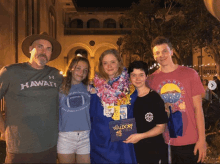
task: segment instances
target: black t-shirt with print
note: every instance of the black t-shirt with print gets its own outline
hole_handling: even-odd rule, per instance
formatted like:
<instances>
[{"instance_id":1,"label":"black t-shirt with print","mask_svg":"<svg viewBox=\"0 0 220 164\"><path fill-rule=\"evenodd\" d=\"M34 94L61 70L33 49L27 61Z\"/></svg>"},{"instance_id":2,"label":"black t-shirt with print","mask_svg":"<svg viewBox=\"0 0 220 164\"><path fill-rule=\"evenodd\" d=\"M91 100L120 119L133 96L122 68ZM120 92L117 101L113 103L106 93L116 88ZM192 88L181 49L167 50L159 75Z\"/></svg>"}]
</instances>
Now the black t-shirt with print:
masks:
<instances>
[{"instance_id":1,"label":"black t-shirt with print","mask_svg":"<svg viewBox=\"0 0 220 164\"><path fill-rule=\"evenodd\" d=\"M167 123L168 119L167 114L165 111L164 103L159 94L152 90L150 90L150 92L146 95L142 97L137 97L137 98L134 104L134 117L136 121L137 133L143 133L148 131L156 126L156 124L162 124ZM160 134L160 135L142 140L137 143L146 143L153 144L164 143L164 140L162 134Z\"/></svg>"}]
</instances>

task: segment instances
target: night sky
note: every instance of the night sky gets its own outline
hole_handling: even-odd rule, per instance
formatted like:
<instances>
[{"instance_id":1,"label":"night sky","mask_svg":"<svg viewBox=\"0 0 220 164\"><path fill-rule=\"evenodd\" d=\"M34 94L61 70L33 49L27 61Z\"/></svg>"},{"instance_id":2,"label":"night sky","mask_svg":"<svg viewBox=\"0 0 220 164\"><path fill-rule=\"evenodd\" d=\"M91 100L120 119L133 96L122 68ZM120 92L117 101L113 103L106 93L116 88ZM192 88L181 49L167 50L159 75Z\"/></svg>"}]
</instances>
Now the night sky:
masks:
<instances>
[{"instance_id":1,"label":"night sky","mask_svg":"<svg viewBox=\"0 0 220 164\"><path fill-rule=\"evenodd\" d=\"M129 8L132 4L132 2L136 2L136 3L140 1L138 0L73 0L78 5L76 6L81 8L81 7L85 8L83 7L101 8L109 8L118 7Z\"/></svg>"}]
</instances>

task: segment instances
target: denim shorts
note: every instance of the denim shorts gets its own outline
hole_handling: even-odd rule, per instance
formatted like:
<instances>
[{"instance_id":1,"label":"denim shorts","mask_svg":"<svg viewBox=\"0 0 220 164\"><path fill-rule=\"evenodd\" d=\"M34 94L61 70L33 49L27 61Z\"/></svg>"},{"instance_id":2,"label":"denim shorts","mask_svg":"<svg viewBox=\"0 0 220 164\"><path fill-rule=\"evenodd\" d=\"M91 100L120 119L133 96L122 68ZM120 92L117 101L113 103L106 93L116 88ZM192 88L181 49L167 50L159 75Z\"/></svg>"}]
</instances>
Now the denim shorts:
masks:
<instances>
[{"instance_id":1,"label":"denim shorts","mask_svg":"<svg viewBox=\"0 0 220 164\"><path fill-rule=\"evenodd\" d=\"M57 152L60 154L74 154L72 153L79 154L90 154L90 143L89 136L90 132L88 129L87 131L75 132L59 132L59 134L57 146Z\"/></svg>"}]
</instances>

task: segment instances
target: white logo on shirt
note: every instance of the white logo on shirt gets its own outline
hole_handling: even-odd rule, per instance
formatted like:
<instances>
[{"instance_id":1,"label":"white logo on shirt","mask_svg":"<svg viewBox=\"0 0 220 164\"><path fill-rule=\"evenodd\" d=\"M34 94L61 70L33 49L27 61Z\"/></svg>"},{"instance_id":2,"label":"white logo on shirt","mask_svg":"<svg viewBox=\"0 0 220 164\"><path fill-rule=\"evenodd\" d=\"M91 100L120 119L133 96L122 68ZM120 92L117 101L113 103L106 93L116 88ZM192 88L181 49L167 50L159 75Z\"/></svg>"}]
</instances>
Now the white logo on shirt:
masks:
<instances>
[{"instance_id":1,"label":"white logo on shirt","mask_svg":"<svg viewBox=\"0 0 220 164\"><path fill-rule=\"evenodd\" d=\"M42 80L40 81L33 81L27 82L24 84L20 84L21 86L21 90L25 89L26 88L36 87L40 86L44 86L57 87L56 83L49 81Z\"/></svg>"},{"instance_id":2,"label":"white logo on shirt","mask_svg":"<svg viewBox=\"0 0 220 164\"><path fill-rule=\"evenodd\" d=\"M54 76L49 76L49 79L54 79Z\"/></svg>"},{"instance_id":3,"label":"white logo on shirt","mask_svg":"<svg viewBox=\"0 0 220 164\"><path fill-rule=\"evenodd\" d=\"M145 114L145 117L146 121L151 122L153 119L153 115L150 111L149 113Z\"/></svg>"}]
</instances>

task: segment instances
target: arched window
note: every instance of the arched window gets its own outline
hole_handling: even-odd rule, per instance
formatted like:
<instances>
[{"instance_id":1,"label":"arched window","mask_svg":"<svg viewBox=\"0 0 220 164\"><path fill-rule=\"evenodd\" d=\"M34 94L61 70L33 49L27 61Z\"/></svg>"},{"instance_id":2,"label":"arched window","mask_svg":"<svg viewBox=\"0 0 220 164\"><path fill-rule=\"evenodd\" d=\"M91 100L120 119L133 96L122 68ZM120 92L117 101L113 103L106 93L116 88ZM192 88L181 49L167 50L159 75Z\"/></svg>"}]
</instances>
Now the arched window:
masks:
<instances>
[{"instance_id":1,"label":"arched window","mask_svg":"<svg viewBox=\"0 0 220 164\"><path fill-rule=\"evenodd\" d=\"M87 23L87 28L100 28L100 24L98 20L96 19L90 19Z\"/></svg>"},{"instance_id":2,"label":"arched window","mask_svg":"<svg viewBox=\"0 0 220 164\"><path fill-rule=\"evenodd\" d=\"M106 28L116 28L116 21L113 19L106 19L104 22L103 27Z\"/></svg>"},{"instance_id":3,"label":"arched window","mask_svg":"<svg viewBox=\"0 0 220 164\"><path fill-rule=\"evenodd\" d=\"M81 55L86 58L88 58L88 52L84 49L77 49L75 52L75 56L80 55Z\"/></svg>"},{"instance_id":4,"label":"arched window","mask_svg":"<svg viewBox=\"0 0 220 164\"><path fill-rule=\"evenodd\" d=\"M83 28L83 21L80 19L75 19L71 21L70 24L70 28Z\"/></svg>"},{"instance_id":5,"label":"arched window","mask_svg":"<svg viewBox=\"0 0 220 164\"><path fill-rule=\"evenodd\" d=\"M57 25L56 14L54 8L51 6L49 10L49 35L55 38L56 38L56 28L57 30L56 23Z\"/></svg>"}]
</instances>

